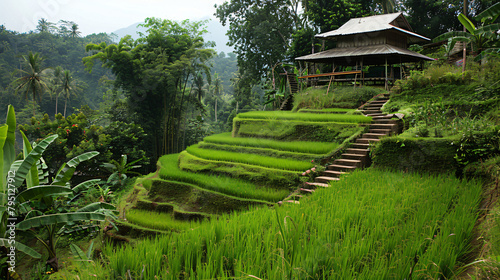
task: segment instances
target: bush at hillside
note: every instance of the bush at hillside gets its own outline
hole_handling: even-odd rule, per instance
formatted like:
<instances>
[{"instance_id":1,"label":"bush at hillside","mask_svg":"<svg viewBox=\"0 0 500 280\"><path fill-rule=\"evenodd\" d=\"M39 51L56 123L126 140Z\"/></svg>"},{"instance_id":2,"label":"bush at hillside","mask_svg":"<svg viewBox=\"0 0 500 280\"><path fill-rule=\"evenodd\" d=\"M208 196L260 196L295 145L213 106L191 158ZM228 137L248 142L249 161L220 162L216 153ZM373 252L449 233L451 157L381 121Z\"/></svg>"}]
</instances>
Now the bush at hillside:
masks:
<instances>
[{"instance_id":1,"label":"bush at hillside","mask_svg":"<svg viewBox=\"0 0 500 280\"><path fill-rule=\"evenodd\" d=\"M327 95L327 86L321 87L312 87L301 93L294 95L294 105L293 112L303 108L313 109L334 108L357 108L378 94L385 92L384 90L365 86L356 88L351 86L330 88L330 90Z\"/></svg>"}]
</instances>

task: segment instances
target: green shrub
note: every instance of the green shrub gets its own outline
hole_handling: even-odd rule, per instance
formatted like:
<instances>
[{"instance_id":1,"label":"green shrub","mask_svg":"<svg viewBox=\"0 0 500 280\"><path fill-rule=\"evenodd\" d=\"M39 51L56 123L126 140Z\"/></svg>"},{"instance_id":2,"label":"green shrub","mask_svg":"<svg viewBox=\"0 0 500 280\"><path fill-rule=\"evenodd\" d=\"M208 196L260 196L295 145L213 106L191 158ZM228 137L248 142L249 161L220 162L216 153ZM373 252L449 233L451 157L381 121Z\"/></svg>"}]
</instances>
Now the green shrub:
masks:
<instances>
[{"instance_id":1,"label":"green shrub","mask_svg":"<svg viewBox=\"0 0 500 280\"><path fill-rule=\"evenodd\" d=\"M339 144L332 142L319 142L297 141L290 142L278 141L270 139L242 138L244 137L232 137L230 133L222 133L205 137L204 142L210 143L251 147L268 148L282 151L286 151L298 153L325 154L334 149Z\"/></svg>"},{"instance_id":2,"label":"green shrub","mask_svg":"<svg viewBox=\"0 0 500 280\"><path fill-rule=\"evenodd\" d=\"M456 149L455 145L459 142L459 137L437 138L414 138L392 137L384 137L375 146L372 151L372 162L374 166L387 168L396 170L400 170L412 172L433 172L437 173L446 172L455 172L459 169L455 159Z\"/></svg>"},{"instance_id":3,"label":"green shrub","mask_svg":"<svg viewBox=\"0 0 500 280\"><path fill-rule=\"evenodd\" d=\"M235 118L234 122L232 135L235 137L252 137L274 139L282 141L306 141L331 142L340 143L360 128L357 124L321 122L306 122L269 120L245 119Z\"/></svg>"},{"instance_id":4,"label":"green shrub","mask_svg":"<svg viewBox=\"0 0 500 280\"><path fill-rule=\"evenodd\" d=\"M303 92L294 95L294 105L293 112L303 108L313 109L336 108L357 108L373 97L381 93L385 92L384 90L370 87L355 88L351 86L346 87L335 87L331 88L327 96L327 87L312 87Z\"/></svg>"}]
</instances>

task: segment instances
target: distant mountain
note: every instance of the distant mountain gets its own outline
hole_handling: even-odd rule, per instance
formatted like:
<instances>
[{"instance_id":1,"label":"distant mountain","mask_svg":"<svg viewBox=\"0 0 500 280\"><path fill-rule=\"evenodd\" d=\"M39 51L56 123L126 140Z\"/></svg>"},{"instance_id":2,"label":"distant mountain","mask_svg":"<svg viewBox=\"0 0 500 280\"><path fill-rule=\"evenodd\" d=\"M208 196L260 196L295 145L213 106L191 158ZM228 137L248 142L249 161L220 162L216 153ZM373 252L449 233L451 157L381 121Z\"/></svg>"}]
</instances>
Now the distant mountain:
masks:
<instances>
[{"instance_id":1,"label":"distant mountain","mask_svg":"<svg viewBox=\"0 0 500 280\"><path fill-rule=\"evenodd\" d=\"M217 44L215 48L218 53L222 52L229 53L234 51L234 48L226 45L228 41L226 34L228 30L228 26L224 26L217 20L206 17L195 21L204 20L210 20L206 26L208 32L205 36L205 41L213 41ZM135 23L125 28L119 29L113 32L113 33L117 35L117 41L127 35L131 35L134 40L139 38L138 32L146 33L146 28L137 26L142 23Z\"/></svg>"}]
</instances>

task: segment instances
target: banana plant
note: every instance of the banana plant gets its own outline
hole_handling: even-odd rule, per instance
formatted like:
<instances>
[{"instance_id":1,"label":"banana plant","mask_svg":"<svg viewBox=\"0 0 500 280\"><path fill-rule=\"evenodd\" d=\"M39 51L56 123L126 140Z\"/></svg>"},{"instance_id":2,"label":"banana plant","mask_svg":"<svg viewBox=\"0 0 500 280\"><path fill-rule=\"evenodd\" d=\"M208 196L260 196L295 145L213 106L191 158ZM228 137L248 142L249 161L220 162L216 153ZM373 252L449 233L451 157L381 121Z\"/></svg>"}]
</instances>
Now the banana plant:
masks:
<instances>
[{"instance_id":1,"label":"banana plant","mask_svg":"<svg viewBox=\"0 0 500 280\"><path fill-rule=\"evenodd\" d=\"M141 167L141 165L133 165L141 160L141 159L136 160L129 163L127 163L127 155L121 155L121 161L112 160L108 163L104 163L102 166L112 173L108 179L107 182L108 185L113 188L119 187L123 187L124 182L127 178L127 174L131 174L140 175L140 173L131 170L136 169Z\"/></svg>"},{"instance_id":2,"label":"banana plant","mask_svg":"<svg viewBox=\"0 0 500 280\"><path fill-rule=\"evenodd\" d=\"M53 198L57 197L59 201L70 202L74 201L78 194L82 191L97 183L98 180L90 180L82 183L72 188L69 186L69 182L79 163L97 156L99 152L90 152L78 156L65 163L59 170L54 179L51 185L39 186L28 188L17 195L16 200L20 215L24 215L25 219L16 225L17 229L31 233L43 246L47 251L49 256L46 263L52 267L54 271L58 271L59 267L56 249L56 244L59 236L65 233L65 228L82 222L87 223L91 221L105 221L107 216L110 216L109 211L116 210L113 205L105 203L93 203L71 212L70 209L66 209L61 213L58 206ZM45 229L48 237L45 241L42 230L35 230L40 228ZM44 145L44 139L32 150L34 151L39 147Z\"/></svg>"},{"instance_id":3,"label":"banana plant","mask_svg":"<svg viewBox=\"0 0 500 280\"><path fill-rule=\"evenodd\" d=\"M51 185L40 185L39 174L43 177L44 173L39 173L37 166L41 159L44 151L59 135L51 135L39 142L36 146L32 147L23 133L23 159L15 162L15 130L16 126L14 108L9 105L6 124L0 126L0 170L2 171L0 199L0 247L13 247L35 258L41 258L41 254L19 242L10 240L6 236L11 229L7 229L8 216L14 216L25 219L15 225L16 229L33 233L49 252L49 258L48 263L54 270L58 270L57 256L55 251L56 235L65 226L72 223L95 220L104 221L109 212L115 209L113 205L100 203L85 206L76 211L64 213L57 213L57 209L53 207L55 197L69 199L74 199L78 193L96 183L95 179L80 184L71 189L68 184L78 164L83 161L90 159L98 154L98 152L91 152L83 154L72 159L60 168ZM36 229L42 227L48 230L48 240L45 241Z\"/></svg>"},{"instance_id":4,"label":"banana plant","mask_svg":"<svg viewBox=\"0 0 500 280\"><path fill-rule=\"evenodd\" d=\"M500 48L498 31L500 30L500 24L494 22L500 14L500 3L497 3L484 11L474 18L481 22L481 26L476 27L469 18L467 18L463 13L459 14L458 19L468 32L462 31L451 31L438 36L432 42L438 42L448 40L448 49L452 49L456 42L462 41L460 42L470 43L476 56L482 57L487 53L499 52Z\"/></svg>"}]
</instances>

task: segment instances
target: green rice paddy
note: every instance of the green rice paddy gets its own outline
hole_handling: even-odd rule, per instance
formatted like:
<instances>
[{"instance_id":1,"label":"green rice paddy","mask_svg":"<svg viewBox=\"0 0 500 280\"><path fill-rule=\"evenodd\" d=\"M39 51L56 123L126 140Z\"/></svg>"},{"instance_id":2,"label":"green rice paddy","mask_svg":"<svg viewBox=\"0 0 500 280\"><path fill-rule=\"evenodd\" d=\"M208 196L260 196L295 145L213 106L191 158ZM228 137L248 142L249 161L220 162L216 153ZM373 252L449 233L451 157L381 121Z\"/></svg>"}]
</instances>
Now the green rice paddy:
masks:
<instances>
[{"instance_id":1,"label":"green rice paddy","mask_svg":"<svg viewBox=\"0 0 500 280\"><path fill-rule=\"evenodd\" d=\"M249 212L224 216L201 225L196 229L143 241L133 246L115 247L105 245L103 252L108 262L106 266L111 278L140 277L145 279L359 279L448 279L456 277L464 265L465 256L471 251L470 243L482 190L481 183L474 181L461 181L450 175L423 175L370 169L345 176L341 181L331 184L331 188L318 190L314 195L301 200L300 205L285 205L275 208L259 208Z\"/></svg>"},{"instance_id":2,"label":"green rice paddy","mask_svg":"<svg viewBox=\"0 0 500 280\"><path fill-rule=\"evenodd\" d=\"M321 142L299 141L286 142L269 139L235 137L231 137L231 133L222 133L205 137L203 142L230 145L235 145L249 147L269 148L279 150L299 153L322 154L328 153L336 148L340 144L332 142Z\"/></svg>"}]
</instances>

